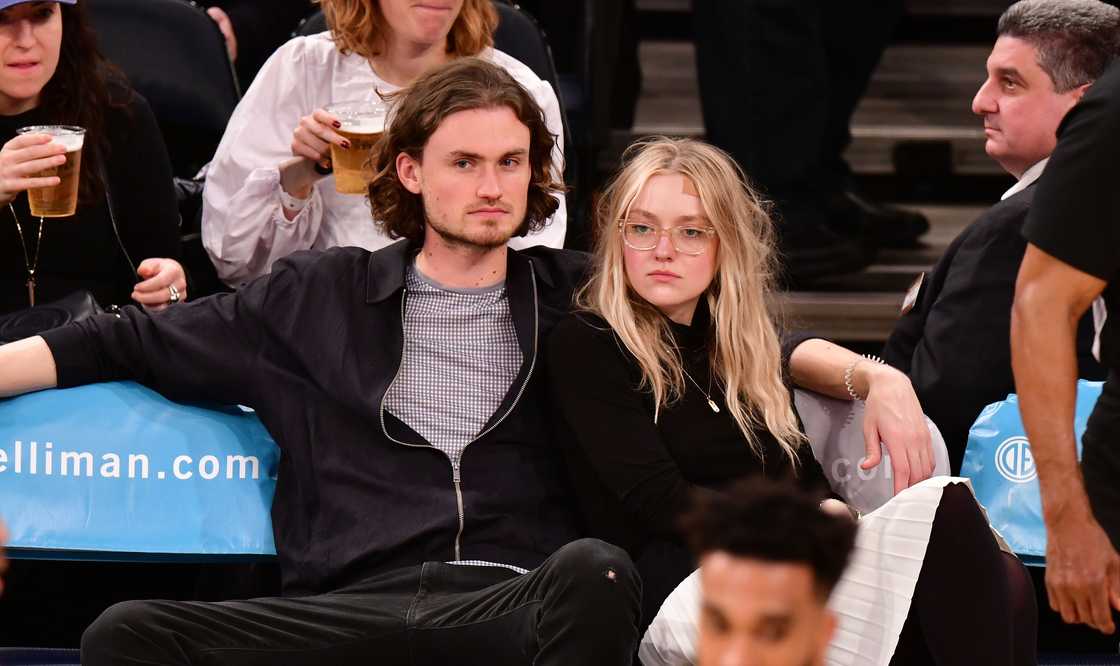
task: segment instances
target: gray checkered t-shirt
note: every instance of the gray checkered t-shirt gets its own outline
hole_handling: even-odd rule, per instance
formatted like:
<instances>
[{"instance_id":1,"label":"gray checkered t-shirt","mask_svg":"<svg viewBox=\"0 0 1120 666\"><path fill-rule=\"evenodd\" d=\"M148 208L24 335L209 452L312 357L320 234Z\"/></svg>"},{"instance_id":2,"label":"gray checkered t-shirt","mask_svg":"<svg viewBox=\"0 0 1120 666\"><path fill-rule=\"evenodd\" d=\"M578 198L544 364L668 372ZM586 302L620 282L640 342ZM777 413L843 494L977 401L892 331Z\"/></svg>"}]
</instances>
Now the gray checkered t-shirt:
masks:
<instances>
[{"instance_id":1,"label":"gray checkered t-shirt","mask_svg":"<svg viewBox=\"0 0 1120 666\"><path fill-rule=\"evenodd\" d=\"M386 396L386 409L447 456L457 474L464 449L479 433L500 405L517 375L523 360L507 298L505 283L479 289L454 289L439 285L420 273L413 263L406 276L406 300L404 316L404 349L401 367Z\"/></svg>"}]
</instances>

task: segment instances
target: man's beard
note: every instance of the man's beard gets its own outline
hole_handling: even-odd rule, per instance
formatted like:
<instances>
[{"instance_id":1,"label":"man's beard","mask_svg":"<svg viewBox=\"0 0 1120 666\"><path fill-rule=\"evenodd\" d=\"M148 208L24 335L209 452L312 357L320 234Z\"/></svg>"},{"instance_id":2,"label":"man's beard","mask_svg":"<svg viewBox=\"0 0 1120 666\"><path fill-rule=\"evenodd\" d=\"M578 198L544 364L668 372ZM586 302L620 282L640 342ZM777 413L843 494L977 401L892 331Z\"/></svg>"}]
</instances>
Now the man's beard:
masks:
<instances>
[{"instance_id":1,"label":"man's beard","mask_svg":"<svg viewBox=\"0 0 1120 666\"><path fill-rule=\"evenodd\" d=\"M507 231L500 223L494 223L490 225L475 225L473 234L450 228L439 219L428 212L427 223L436 234L448 245L469 249L488 250L505 245L517 231L517 229Z\"/></svg>"}]
</instances>

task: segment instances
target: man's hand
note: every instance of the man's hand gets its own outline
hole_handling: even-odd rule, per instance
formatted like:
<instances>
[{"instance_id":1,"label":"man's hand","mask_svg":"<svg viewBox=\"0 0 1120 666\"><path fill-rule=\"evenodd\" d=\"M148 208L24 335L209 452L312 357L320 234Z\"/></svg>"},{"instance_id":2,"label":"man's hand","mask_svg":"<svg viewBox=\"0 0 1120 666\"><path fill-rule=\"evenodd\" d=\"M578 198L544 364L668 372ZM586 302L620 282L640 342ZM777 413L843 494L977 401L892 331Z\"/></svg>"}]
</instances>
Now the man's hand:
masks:
<instances>
[{"instance_id":1,"label":"man's hand","mask_svg":"<svg viewBox=\"0 0 1120 666\"><path fill-rule=\"evenodd\" d=\"M1106 634L1115 632L1111 609L1120 610L1120 557L1106 534L1086 508L1075 512L1079 515L1065 516L1048 524L1048 536L1045 579L1051 608L1062 616L1063 621L1070 624L1081 623L1086 624Z\"/></svg>"},{"instance_id":2,"label":"man's hand","mask_svg":"<svg viewBox=\"0 0 1120 666\"><path fill-rule=\"evenodd\" d=\"M231 63L237 61L237 40L232 22L227 14L220 8L215 6L207 9L207 13L216 23L224 38Z\"/></svg>"},{"instance_id":3,"label":"man's hand","mask_svg":"<svg viewBox=\"0 0 1120 666\"><path fill-rule=\"evenodd\" d=\"M863 425L863 431L867 457L859 466L866 471L880 465L882 445L886 446L890 456L895 494L930 477L935 469L931 438L922 409L908 376L888 366L861 360L856 369L867 373L867 394Z\"/></svg>"}]
</instances>

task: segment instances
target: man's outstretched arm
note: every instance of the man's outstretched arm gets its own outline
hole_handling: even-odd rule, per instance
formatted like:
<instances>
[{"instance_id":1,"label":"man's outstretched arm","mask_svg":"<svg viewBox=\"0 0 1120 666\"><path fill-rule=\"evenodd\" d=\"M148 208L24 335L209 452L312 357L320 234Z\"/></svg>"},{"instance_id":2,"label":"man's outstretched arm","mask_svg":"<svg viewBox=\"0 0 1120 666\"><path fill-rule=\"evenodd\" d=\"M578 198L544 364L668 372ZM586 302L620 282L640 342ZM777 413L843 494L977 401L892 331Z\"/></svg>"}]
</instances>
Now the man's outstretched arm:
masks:
<instances>
[{"instance_id":1,"label":"man's outstretched arm","mask_svg":"<svg viewBox=\"0 0 1120 666\"><path fill-rule=\"evenodd\" d=\"M57 384L57 375L54 357L43 338L39 336L35 336L0 346L0 398L55 387Z\"/></svg>"},{"instance_id":2,"label":"man's outstretched arm","mask_svg":"<svg viewBox=\"0 0 1120 666\"><path fill-rule=\"evenodd\" d=\"M1107 634L1115 631L1109 606L1120 608L1120 557L1092 513L1077 459L1074 426L1077 376L1076 333L1079 320L1107 283L1069 265L1029 244L1017 280L1011 330L1012 364L1022 416L1039 476L1043 512L1048 536L1046 581L1051 607L1069 623L1085 623Z\"/></svg>"}]
</instances>

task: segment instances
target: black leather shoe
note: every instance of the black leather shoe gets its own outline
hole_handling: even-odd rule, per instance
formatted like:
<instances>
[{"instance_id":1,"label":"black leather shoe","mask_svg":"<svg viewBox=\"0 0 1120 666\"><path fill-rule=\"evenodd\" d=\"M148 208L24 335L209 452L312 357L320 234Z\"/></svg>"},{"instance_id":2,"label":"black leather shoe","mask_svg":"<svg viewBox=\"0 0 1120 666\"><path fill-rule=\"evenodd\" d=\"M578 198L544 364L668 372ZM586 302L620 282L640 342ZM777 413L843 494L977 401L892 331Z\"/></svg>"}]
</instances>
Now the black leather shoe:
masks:
<instances>
[{"instance_id":1,"label":"black leather shoe","mask_svg":"<svg viewBox=\"0 0 1120 666\"><path fill-rule=\"evenodd\" d=\"M853 238L863 238L868 244L886 248L911 248L918 245L920 237L929 231L930 225L925 216L919 213L872 201L853 191L847 190L828 197L829 225L842 236Z\"/></svg>"},{"instance_id":2,"label":"black leather shoe","mask_svg":"<svg viewBox=\"0 0 1120 666\"><path fill-rule=\"evenodd\" d=\"M811 225L800 224L780 227L778 247L781 257L783 287L787 289L800 289L811 286L813 282L835 275L858 272L867 267L875 257L875 252L863 244L842 237L825 225L819 223Z\"/></svg>"}]
</instances>

